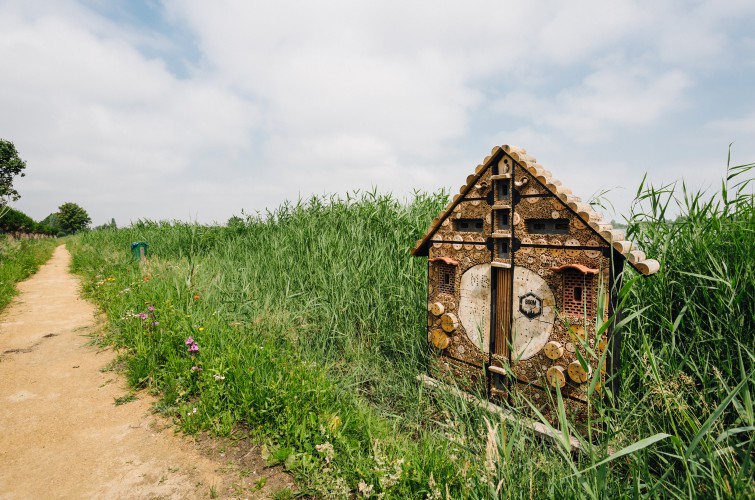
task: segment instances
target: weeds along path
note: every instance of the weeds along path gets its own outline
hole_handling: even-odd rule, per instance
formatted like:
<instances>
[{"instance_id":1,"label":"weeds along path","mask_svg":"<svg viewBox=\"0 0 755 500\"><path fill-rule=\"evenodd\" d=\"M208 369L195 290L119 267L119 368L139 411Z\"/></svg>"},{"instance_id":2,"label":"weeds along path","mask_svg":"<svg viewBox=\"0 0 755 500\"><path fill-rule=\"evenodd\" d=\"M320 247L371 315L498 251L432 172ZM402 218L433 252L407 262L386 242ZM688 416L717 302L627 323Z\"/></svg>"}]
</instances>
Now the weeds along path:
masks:
<instances>
[{"instance_id":1,"label":"weeds along path","mask_svg":"<svg viewBox=\"0 0 755 500\"><path fill-rule=\"evenodd\" d=\"M122 405L115 405L115 400L129 393L120 375L101 370L114 359L114 354L88 345L89 334L95 331L94 306L79 297L77 279L68 272L70 256L64 246L59 246L51 259L35 276L19 285L20 293L0 318L0 499L55 498L228 498L243 492L243 496L261 498L265 490L250 494L248 483L254 484L256 471L245 469L242 480L238 466L204 456L194 442L165 430L165 421L151 415L146 395Z\"/></svg>"}]
</instances>

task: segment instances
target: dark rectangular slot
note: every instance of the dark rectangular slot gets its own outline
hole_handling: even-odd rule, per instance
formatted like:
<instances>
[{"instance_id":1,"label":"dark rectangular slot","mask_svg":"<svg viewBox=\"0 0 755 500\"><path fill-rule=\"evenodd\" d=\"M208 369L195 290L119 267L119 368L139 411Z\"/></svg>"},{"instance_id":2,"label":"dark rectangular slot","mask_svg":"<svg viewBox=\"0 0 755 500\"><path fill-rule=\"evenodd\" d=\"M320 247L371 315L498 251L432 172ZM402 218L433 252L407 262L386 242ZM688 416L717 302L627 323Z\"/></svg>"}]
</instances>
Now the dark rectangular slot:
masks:
<instances>
[{"instance_id":1,"label":"dark rectangular slot","mask_svg":"<svg viewBox=\"0 0 755 500\"><path fill-rule=\"evenodd\" d=\"M483 232L483 219L455 219L454 222L454 227L455 231L462 232Z\"/></svg>"},{"instance_id":2,"label":"dark rectangular slot","mask_svg":"<svg viewBox=\"0 0 755 500\"><path fill-rule=\"evenodd\" d=\"M503 180L499 180L495 181L496 183L496 199L500 201L505 200L510 200L510 182L508 178Z\"/></svg>"},{"instance_id":3,"label":"dark rectangular slot","mask_svg":"<svg viewBox=\"0 0 755 500\"><path fill-rule=\"evenodd\" d=\"M509 239L500 239L498 242L498 257L504 259L510 258Z\"/></svg>"},{"instance_id":4,"label":"dark rectangular slot","mask_svg":"<svg viewBox=\"0 0 755 500\"><path fill-rule=\"evenodd\" d=\"M503 210L496 210L497 224L497 229L502 230L510 230L510 209L505 209Z\"/></svg>"},{"instance_id":5,"label":"dark rectangular slot","mask_svg":"<svg viewBox=\"0 0 755 500\"><path fill-rule=\"evenodd\" d=\"M568 234L569 230L569 219L528 219L526 223L529 234Z\"/></svg>"}]
</instances>

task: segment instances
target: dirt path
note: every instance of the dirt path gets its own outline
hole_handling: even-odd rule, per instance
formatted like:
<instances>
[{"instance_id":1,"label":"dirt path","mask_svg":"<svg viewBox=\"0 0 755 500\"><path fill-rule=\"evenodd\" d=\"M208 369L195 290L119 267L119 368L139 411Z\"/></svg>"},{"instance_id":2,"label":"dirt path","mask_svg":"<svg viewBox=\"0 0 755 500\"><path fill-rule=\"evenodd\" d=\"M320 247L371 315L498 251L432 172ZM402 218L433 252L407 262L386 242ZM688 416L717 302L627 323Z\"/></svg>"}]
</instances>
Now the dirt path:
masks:
<instances>
[{"instance_id":1,"label":"dirt path","mask_svg":"<svg viewBox=\"0 0 755 500\"><path fill-rule=\"evenodd\" d=\"M199 444L187 438L175 435L164 420L150 413L150 397L140 394L136 401L116 406L114 400L129 393L120 375L102 370L114 357L113 353L86 345L95 329L94 306L79 297L77 279L67 272L71 257L64 246L59 246L51 259L36 275L19 286L21 293L0 317L0 499L73 498L266 498L274 491L293 485L287 475L275 470L265 470L256 450L212 441ZM214 457L206 452L214 448ZM265 481L264 487L254 486Z\"/></svg>"}]
</instances>

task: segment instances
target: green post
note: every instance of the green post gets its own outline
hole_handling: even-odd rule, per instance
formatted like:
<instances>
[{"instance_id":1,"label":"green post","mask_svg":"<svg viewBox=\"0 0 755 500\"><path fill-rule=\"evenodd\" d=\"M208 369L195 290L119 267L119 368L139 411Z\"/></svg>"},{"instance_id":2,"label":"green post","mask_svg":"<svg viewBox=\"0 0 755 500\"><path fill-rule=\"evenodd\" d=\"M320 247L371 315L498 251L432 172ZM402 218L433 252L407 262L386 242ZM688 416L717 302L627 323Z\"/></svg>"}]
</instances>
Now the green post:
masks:
<instances>
[{"instance_id":1,"label":"green post","mask_svg":"<svg viewBox=\"0 0 755 500\"><path fill-rule=\"evenodd\" d=\"M133 257L143 262L146 260L147 254L148 243L144 242L133 242L131 245L131 249Z\"/></svg>"}]
</instances>

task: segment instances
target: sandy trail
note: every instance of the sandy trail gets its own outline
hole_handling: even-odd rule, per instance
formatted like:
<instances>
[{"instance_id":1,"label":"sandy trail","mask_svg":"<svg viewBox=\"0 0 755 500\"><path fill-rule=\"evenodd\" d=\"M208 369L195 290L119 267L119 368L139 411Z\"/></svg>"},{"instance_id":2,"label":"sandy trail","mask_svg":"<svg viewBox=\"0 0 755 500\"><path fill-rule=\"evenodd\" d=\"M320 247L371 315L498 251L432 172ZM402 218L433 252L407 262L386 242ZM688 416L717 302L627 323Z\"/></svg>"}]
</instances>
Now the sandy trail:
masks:
<instances>
[{"instance_id":1,"label":"sandy trail","mask_svg":"<svg viewBox=\"0 0 755 500\"><path fill-rule=\"evenodd\" d=\"M256 450L229 450L215 442L215 457L200 452L200 447L195 441L166 430L166 421L150 413L150 398L142 393L136 401L116 406L114 400L127 394L128 390L121 375L101 370L114 358L113 352L86 345L96 328L93 305L79 297L79 280L68 272L70 254L61 246L35 276L19 285L20 294L0 317L0 499L75 498L266 498L269 493L292 484L286 475L276 470L265 470ZM255 484L263 475L269 478L264 488L255 488ZM214 448L203 442L202 450Z\"/></svg>"}]
</instances>

